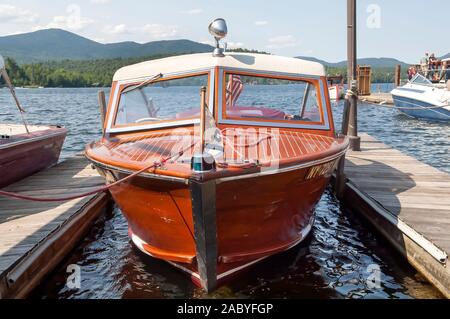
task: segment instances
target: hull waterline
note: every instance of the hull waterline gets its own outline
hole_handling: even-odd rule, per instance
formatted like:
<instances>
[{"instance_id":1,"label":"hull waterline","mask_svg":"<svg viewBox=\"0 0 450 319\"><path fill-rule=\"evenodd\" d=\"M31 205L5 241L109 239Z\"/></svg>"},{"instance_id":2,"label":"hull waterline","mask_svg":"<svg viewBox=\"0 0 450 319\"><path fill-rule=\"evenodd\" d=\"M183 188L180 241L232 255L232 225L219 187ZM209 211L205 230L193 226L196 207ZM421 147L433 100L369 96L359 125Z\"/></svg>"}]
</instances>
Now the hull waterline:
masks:
<instances>
[{"instance_id":1,"label":"hull waterline","mask_svg":"<svg viewBox=\"0 0 450 319\"><path fill-rule=\"evenodd\" d=\"M402 113L410 117L421 119L436 121L445 122L450 122L450 111L444 107L440 107L440 108L433 104L409 98L393 95L394 103L395 107Z\"/></svg>"}]
</instances>

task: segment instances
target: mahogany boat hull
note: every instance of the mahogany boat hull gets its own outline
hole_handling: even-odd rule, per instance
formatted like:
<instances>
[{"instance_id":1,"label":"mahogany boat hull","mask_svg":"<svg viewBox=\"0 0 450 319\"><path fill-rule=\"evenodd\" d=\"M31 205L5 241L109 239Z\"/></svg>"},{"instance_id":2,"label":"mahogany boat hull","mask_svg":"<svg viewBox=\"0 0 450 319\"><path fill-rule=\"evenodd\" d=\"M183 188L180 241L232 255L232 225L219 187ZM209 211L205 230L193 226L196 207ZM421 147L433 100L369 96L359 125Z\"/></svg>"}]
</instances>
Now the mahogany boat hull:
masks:
<instances>
[{"instance_id":1,"label":"mahogany boat hull","mask_svg":"<svg viewBox=\"0 0 450 319\"><path fill-rule=\"evenodd\" d=\"M195 284L207 290L214 289L254 264L278 253L288 250L302 242L311 231L314 221L314 209L325 189L340 157L336 156L330 159L297 168L293 167L277 173L245 175L202 182L191 180L180 182L166 181L149 177L139 177L111 189L111 193L115 201L129 222L129 233L134 244L143 252L153 257L165 260L189 274ZM103 167L97 163L97 168L112 181L128 176L122 171ZM201 201L212 202L207 216L202 215L198 207ZM204 259L212 258L214 265ZM206 282L213 281L212 285ZM203 269L209 267L214 269Z\"/></svg>"},{"instance_id":2,"label":"mahogany boat hull","mask_svg":"<svg viewBox=\"0 0 450 319\"><path fill-rule=\"evenodd\" d=\"M67 133L67 129L56 127L49 127L47 130L16 136L12 139L7 141L3 140L0 144L0 174L2 177L0 181L0 188L5 187L35 173L55 165L58 161L63 145Z\"/></svg>"}]
</instances>

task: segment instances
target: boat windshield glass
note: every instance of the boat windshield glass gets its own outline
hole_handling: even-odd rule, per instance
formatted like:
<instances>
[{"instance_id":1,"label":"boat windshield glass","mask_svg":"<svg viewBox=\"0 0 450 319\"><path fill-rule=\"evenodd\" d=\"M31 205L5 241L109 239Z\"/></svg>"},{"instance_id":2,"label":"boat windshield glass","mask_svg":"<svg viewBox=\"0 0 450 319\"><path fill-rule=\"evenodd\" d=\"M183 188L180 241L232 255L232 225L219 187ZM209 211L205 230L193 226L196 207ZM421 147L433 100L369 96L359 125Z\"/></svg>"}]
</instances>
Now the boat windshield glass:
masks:
<instances>
[{"instance_id":1,"label":"boat windshield glass","mask_svg":"<svg viewBox=\"0 0 450 319\"><path fill-rule=\"evenodd\" d=\"M320 123L322 120L322 116L320 100L318 94L318 83L298 80L291 80L258 76L251 76L235 74L227 74L226 77L224 107L225 118L231 119L265 121L269 120L272 122L297 122Z\"/></svg>"},{"instance_id":2,"label":"boat windshield glass","mask_svg":"<svg viewBox=\"0 0 450 319\"><path fill-rule=\"evenodd\" d=\"M411 81L412 84L423 85L432 85L432 82L420 74L417 74Z\"/></svg>"},{"instance_id":3,"label":"boat windshield glass","mask_svg":"<svg viewBox=\"0 0 450 319\"><path fill-rule=\"evenodd\" d=\"M155 123L165 121L173 121L199 118L200 114L200 90L203 86L208 87L208 74L186 77L182 78L161 80L148 85L131 90L124 89L120 99L116 117L115 124L121 126L126 125Z\"/></svg>"}]
</instances>

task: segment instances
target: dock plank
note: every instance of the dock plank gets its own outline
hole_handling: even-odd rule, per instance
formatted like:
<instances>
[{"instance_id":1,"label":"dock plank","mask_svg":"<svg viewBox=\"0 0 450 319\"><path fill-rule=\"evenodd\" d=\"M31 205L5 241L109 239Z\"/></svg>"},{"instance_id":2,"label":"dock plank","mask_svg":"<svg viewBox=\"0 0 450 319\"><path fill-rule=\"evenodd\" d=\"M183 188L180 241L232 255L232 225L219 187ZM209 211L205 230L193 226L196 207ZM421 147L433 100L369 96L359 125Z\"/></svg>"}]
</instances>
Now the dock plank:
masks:
<instances>
[{"instance_id":1,"label":"dock plank","mask_svg":"<svg viewBox=\"0 0 450 319\"><path fill-rule=\"evenodd\" d=\"M428 165L378 141L366 134L362 134L362 152L350 152L347 157L346 168L346 173L349 179L361 190L387 208L400 219L411 226L424 227L423 235L435 244L450 254L450 228L447 223L436 222L444 215L450 220L450 175ZM373 150L367 147L367 144L382 146L383 152ZM431 224L433 229L438 229L439 232L428 232L431 226L425 224ZM437 215L436 211L442 213Z\"/></svg>"},{"instance_id":2,"label":"dock plank","mask_svg":"<svg viewBox=\"0 0 450 319\"><path fill-rule=\"evenodd\" d=\"M385 144L366 134L361 134L361 152L348 152L346 160L345 174L349 181L345 192L346 202L358 210L366 217L407 257L409 261L443 292L446 296L450 297L450 272L448 268L448 260L443 263L438 261L434 262L431 256L426 256L427 249L420 250L422 246L403 230L391 222L390 226L385 223L389 220L372 207L381 207L397 220L397 224L404 224L411 228L433 246L450 256L450 174L430 166ZM403 238L403 244L398 242L399 238ZM386 228L391 228L391 232L387 231Z\"/></svg>"},{"instance_id":3,"label":"dock plank","mask_svg":"<svg viewBox=\"0 0 450 319\"><path fill-rule=\"evenodd\" d=\"M104 202L107 197L93 195L88 197L65 202L51 203L39 203L17 200L0 196L0 296L9 294L7 285L2 285L11 271L15 271L19 264L25 263L29 255L63 227L75 219L79 219L84 208L95 203L95 209ZM52 198L83 193L104 184L104 179L95 171L84 157L76 156L65 161L54 167L27 178L6 188L7 191L38 197L48 197ZM86 211L91 221L94 214ZM24 293L19 290L15 294L20 296ZM64 232L57 236L65 236ZM24 267L25 271L31 270ZM100 205L100 197L103 202Z\"/></svg>"}]
</instances>

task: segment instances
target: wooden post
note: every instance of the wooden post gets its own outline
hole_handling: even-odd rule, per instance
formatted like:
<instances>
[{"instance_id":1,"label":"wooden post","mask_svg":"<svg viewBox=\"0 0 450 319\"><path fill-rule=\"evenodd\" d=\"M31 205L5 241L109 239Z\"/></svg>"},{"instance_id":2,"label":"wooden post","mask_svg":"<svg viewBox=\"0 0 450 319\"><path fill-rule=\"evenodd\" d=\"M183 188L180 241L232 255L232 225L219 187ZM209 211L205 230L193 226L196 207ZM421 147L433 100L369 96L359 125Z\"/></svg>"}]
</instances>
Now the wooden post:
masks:
<instances>
[{"instance_id":1,"label":"wooden post","mask_svg":"<svg viewBox=\"0 0 450 319\"><path fill-rule=\"evenodd\" d=\"M107 108L106 103L106 99L105 92L102 90L98 92L98 99L100 114L101 118L102 132L104 135L105 131L105 124L106 110Z\"/></svg>"},{"instance_id":2,"label":"wooden post","mask_svg":"<svg viewBox=\"0 0 450 319\"><path fill-rule=\"evenodd\" d=\"M216 181L210 181L205 183L194 180L191 180L190 185L192 203L194 226L194 234L196 247L197 263L198 270L202 287L208 292L214 291L217 287L217 264L218 256L217 233L216 206Z\"/></svg>"},{"instance_id":3,"label":"wooden post","mask_svg":"<svg viewBox=\"0 0 450 319\"><path fill-rule=\"evenodd\" d=\"M397 65L395 71L395 76L394 83L395 87L399 87L400 86L401 78L401 65Z\"/></svg>"}]
</instances>

